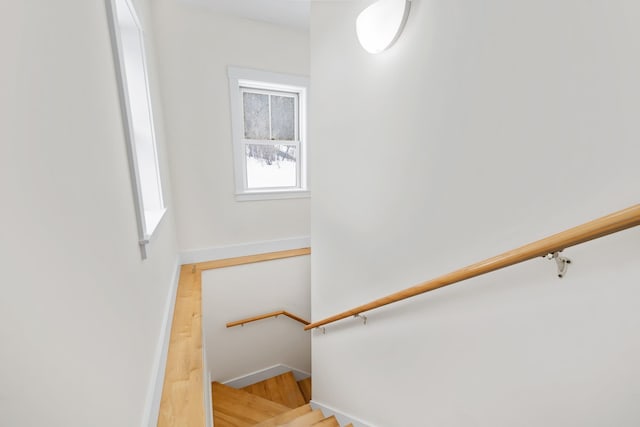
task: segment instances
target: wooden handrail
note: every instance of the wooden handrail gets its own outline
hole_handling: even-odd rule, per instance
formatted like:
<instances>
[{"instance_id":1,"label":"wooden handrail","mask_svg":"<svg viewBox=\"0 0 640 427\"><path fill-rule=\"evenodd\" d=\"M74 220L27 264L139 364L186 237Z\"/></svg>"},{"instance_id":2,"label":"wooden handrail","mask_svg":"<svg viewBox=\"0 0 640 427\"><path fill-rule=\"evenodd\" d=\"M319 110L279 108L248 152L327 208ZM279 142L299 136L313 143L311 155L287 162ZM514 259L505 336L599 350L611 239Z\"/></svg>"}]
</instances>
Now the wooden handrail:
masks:
<instances>
[{"instance_id":1,"label":"wooden handrail","mask_svg":"<svg viewBox=\"0 0 640 427\"><path fill-rule=\"evenodd\" d=\"M240 320L227 323L226 326L228 328L236 326L241 326L245 324L277 316L282 315L286 316L305 325L309 325L310 322L298 316L283 310L279 310L281 311L277 311L256 316L247 318Z\"/></svg>"},{"instance_id":2,"label":"wooden handrail","mask_svg":"<svg viewBox=\"0 0 640 427\"><path fill-rule=\"evenodd\" d=\"M308 330L318 327L368 311L427 292L481 275L551 253L557 252L569 247L640 225L640 204L608 215L512 250L504 253L403 290L375 300L365 304L307 325L304 329Z\"/></svg>"}]
</instances>

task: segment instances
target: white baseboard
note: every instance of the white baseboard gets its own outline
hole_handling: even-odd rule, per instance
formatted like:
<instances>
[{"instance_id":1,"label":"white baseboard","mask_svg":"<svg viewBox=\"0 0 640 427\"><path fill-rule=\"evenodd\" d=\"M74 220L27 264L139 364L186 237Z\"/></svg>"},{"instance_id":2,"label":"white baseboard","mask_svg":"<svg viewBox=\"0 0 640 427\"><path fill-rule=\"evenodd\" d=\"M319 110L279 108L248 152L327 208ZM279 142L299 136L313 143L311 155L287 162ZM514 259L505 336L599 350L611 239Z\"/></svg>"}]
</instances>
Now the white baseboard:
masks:
<instances>
[{"instance_id":1,"label":"white baseboard","mask_svg":"<svg viewBox=\"0 0 640 427\"><path fill-rule=\"evenodd\" d=\"M334 415L340 424L341 425L346 425L352 423L354 427L376 427L372 424L347 414L327 405L321 403L312 399L310 403L313 409L320 409L326 417Z\"/></svg>"},{"instance_id":2,"label":"white baseboard","mask_svg":"<svg viewBox=\"0 0 640 427\"><path fill-rule=\"evenodd\" d=\"M207 358L206 345L202 345L203 374L204 401L205 409L205 419L206 427L213 427L213 404L212 400L211 379L211 375L208 367ZM205 337L205 330L204 332L205 324L203 320L201 323L201 331L202 337Z\"/></svg>"},{"instance_id":3,"label":"white baseboard","mask_svg":"<svg viewBox=\"0 0 640 427\"><path fill-rule=\"evenodd\" d=\"M259 254L310 247L310 236L299 237L266 241L252 242L241 244L225 246L205 248L204 249L184 251L180 253L181 261L182 264L189 264L214 260Z\"/></svg>"},{"instance_id":4,"label":"white baseboard","mask_svg":"<svg viewBox=\"0 0 640 427\"><path fill-rule=\"evenodd\" d=\"M164 380L167 357L174 311L180 271L180 263L177 259L175 269L165 305L162 324L160 330L158 341L152 367L152 375L147 395L147 399L143 416L142 427L156 427L158 420L160 404Z\"/></svg>"},{"instance_id":5,"label":"white baseboard","mask_svg":"<svg viewBox=\"0 0 640 427\"><path fill-rule=\"evenodd\" d=\"M310 373L296 369L284 364L280 364L269 367L223 382L226 385L235 388L241 388L267 379L290 371L293 372L296 381L310 377Z\"/></svg>"},{"instance_id":6,"label":"white baseboard","mask_svg":"<svg viewBox=\"0 0 640 427\"><path fill-rule=\"evenodd\" d=\"M211 377L211 373L207 370L205 372L205 379L204 383L205 391L205 404L206 426L209 427L214 427L213 420L213 410L212 391L211 384L212 382ZM206 359L204 359L205 363L206 365Z\"/></svg>"}]
</instances>

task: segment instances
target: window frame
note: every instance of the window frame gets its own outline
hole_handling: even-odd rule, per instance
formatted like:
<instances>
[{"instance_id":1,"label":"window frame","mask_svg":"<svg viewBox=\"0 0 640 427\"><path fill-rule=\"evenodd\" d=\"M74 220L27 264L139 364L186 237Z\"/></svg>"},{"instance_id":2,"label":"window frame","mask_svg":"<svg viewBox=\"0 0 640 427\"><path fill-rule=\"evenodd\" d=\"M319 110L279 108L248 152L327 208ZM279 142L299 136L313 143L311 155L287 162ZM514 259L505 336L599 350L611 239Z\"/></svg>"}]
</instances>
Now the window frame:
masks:
<instances>
[{"instance_id":1,"label":"window frame","mask_svg":"<svg viewBox=\"0 0 640 427\"><path fill-rule=\"evenodd\" d=\"M119 94L121 111L128 157L129 168L134 199L138 232L138 242L140 247L142 259L146 259L148 255L148 245L165 215L167 210L164 198L158 155L158 150L149 84L148 65L145 44L144 30L141 24L136 10L131 0L105 0L107 10L117 83ZM154 203L147 203L156 207L145 209L145 192L143 192L140 162L136 142L136 128L132 111L131 96L129 89L125 56L121 33L123 29L118 17L118 2L124 3L139 37L140 49L140 64L143 74L146 109L148 113L149 132L151 157L145 159L147 163L152 165L153 175L145 176L148 182L150 177L154 185L150 192L147 187L147 194L152 193L154 198Z\"/></svg>"},{"instance_id":2,"label":"window frame","mask_svg":"<svg viewBox=\"0 0 640 427\"><path fill-rule=\"evenodd\" d=\"M308 174L307 107L309 80L307 77L235 67L229 66L228 71L230 94L232 141L234 163L235 195L236 201L266 200L310 197ZM247 92L256 93L265 93L269 95L297 95L297 102L294 108L297 120L296 137L293 141L289 140L265 140L245 138L244 123L243 94ZM295 145L297 149L296 174L297 186L291 187L248 188L247 177L246 144L269 145Z\"/></svg>"}]
</instances>

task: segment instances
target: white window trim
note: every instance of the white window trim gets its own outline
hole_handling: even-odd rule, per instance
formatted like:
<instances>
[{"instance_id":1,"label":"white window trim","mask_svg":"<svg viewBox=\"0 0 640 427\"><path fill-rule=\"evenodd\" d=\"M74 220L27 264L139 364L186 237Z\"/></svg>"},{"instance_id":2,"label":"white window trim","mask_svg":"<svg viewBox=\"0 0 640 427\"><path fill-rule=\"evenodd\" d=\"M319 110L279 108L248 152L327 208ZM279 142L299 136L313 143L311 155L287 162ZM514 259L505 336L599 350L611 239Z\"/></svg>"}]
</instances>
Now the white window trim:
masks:
<instances>
[{"instance_id":1,"label":"white window trim","mask_svg":"<svg viewBox=\"0 0 640 427\"><path fill-rule=\"evenodd\" d=\"M157 153L157 145L155 135L155 128L148 78L147 56L144 41L144 32L135 8L130 0L125 0L142 38L141 48L147 97L150 112L151 134L155 158L159 197L161 208L150 210L145 210L142 194L141 182L136 151L134 130L128 90L126 72L115 0L105 0L107 10L111 41L116 71L116 77L120 95L120 104L123 122L125 129L125 139L127 146L129 167L135 204L136 218L138 233L138 242L140 246L142 259L146 259L148 255L148 250L147 246L165 215L167 210L164 200Z\"/></svg>"},{"instance_id":2,"label":"white window trim","mask_svg":"<svg viewBox=\"0 0 640 427\"><path fill-rule=\"evenodd\" d=\"M230 89L230 97L233 155L234 155L235 195L236 201L272 200L277 199L306 198L310 197L310 192L308 174L308 157L309 145L307 137L307 108L309 85L309 81L307 77L235 67L228 67L228 73ZM298 178L300 186L296 188L258 189L246 189L246 165L244 147L243 115L241 97L242 87L272 91L294 92L298 94L298 108L299 174ZM285 145L296 145L286 141L278 141Z\"/></svg>"}]
</instances>

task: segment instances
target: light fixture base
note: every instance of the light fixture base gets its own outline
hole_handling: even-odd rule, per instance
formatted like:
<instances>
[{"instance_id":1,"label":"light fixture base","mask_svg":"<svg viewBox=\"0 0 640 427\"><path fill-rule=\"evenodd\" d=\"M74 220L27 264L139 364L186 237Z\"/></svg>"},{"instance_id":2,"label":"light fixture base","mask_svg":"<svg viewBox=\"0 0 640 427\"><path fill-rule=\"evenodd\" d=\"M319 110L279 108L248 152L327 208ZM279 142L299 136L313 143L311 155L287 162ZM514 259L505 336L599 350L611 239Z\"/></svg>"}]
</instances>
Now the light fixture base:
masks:
<instances>
[{"instance_id":1,"label":"light fixture base","mask_svg":"<svg viewBox=\"0 0 640 427\"><path fill-rule=\"evenodd\" d=\"M363 48L369 53L376 54L385 50L395 43L402 31L409 15L410 5L410 0L378 0L369 6L360 13L356 20L356 31L358 39Z\"/></svg>"}]
</instances>

